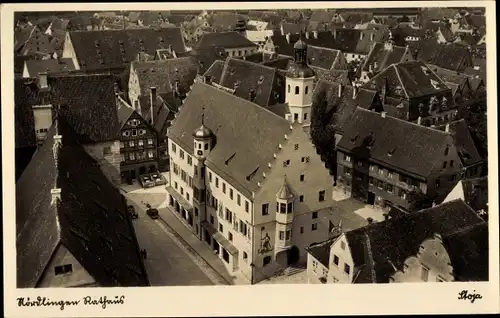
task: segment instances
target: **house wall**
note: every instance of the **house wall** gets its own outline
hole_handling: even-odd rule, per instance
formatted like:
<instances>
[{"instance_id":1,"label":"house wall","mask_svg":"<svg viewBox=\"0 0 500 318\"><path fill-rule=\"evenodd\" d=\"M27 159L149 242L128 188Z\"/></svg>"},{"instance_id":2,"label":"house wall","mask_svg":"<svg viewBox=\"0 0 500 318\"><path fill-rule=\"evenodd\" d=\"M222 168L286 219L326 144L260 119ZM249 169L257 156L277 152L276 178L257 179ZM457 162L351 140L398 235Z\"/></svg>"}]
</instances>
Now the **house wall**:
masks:
<instances>
[{"instance_id":1,"label":"house wall","mask_svg":"<svg viewBox=\"0 0 500 318\"><path fill-rule=\"evenodd\" d=\"M75 51L71 40L70 33L66 31L66 36L63 49L62 57L65 58L71 58L75 67L75 70L80 70L80 65Z\"/></svg>"},{"instance_id":2,"label":"house wall","mask_svg":"<svg viewBox=\"0 0 500 318\"><path fill-rule=\"evenodd\" d=\"M38 288L61 287L84 287L97 286L97 284L93 277L89 274L85 268L78 262L74 256L64 245L60 244L54 253L50 262L46 268L37 286ZM72 272L70 273L58 275L55 274L55 266L67 265L65 264L72 264Z\"/></svg>"},{"instance_id":3,"label":"house wall","mask_svg":"<svg viewBox=\"0 0 500 318\"><path fill-rule=\"evenodd\" d=\"M346 237L343 233L332 245L330 251L330 255L329 262L330 260L328 275L327 279L327 283L352 283L354 278L355 271L354 264L348 242ZM336 255L339 259L338 265L334 265L334 259ZM347 273L345 269L345 265L349 265L349 273Z\"/></svg>"},{"instance_id":4,"label":"house wall","mask_svg":"<svg viewBox=\"0 0 500 318\"><path fill-rule=\"evenodd\" d=\"M410 257L405 260L404 270L396 272L392 277L391 282L448 282L454 280L453 269L450 258L446 249L443 244L442 239L440 235L436 235L432 238L424 241L421 245L418 254ZM424 271L429 274L425 276Z\"/></svg>"},{"instance_id":5,"label":"house wall","mask_svg":"<svg viewBox=\"0 0 500 318\"><path fill-rule=\"evenodd\" d=\"M52 110L52 105L37 105L32 107L34 120L34 127L36 136L38 141L43 141L52 125L53 121Z\"/></svg>"},{"instance_id":6,"label":"house wall","mask_svg":"<svg viewBox=\"0 0 500 318\"><path fill-rule=\"evenodd\" d=\"M277 202L276 195L283 184L285 173L288 183L295 195L294 202L294 217L291 226L291 246L295 246L299 249L300 263L307 263L307 253L303 249L313 243L326 240L328 236L330 214L327 208L333 206L332 194L333 190L333 178L325 167L309 138L308 133L303 131L301 125L295 124L286 141L283 137L281 152L277 149L277 158L271 162L272 167L266 172L266 178L262 183L259 192L255 194L254 203L254 241L253 239L256 266L262 266L264 257L269 255L275 263L277 254L281 251L280 244L276 240L277 236L276 232L282 225L277 223L276 206ZM274 251L259 252L262 248L262 240L267 234L271 239L271 245ZM262 215L262 204L269 204L269 215ZM319 191L324 191L324 201L319 201ZM304 175L304 181L300 181L300 175ZM283 164L287 160L291 162L287 165ZM312 218L317 210L317 218ZM303 196L303 202L300 202L300 196ZM317 228L313 231L313 224ZM298 145L297 151L294 146Z\"/></svg>"},{"instance_id":7,"label":"house wall","mask_svg":"<svg viewBox=\"0 0 500 318\"><path fill-rule=\"evenodd\" d=\"M307 257L307 275L308 283L311 284L321 284L320 278L323 277L328 277L328 268L326 267L320 262L310 254L308 254Z\"/></svg>"},{"instance_id":8,"label":"house wall","mask_svg":"<svg viewBox=\"0 0 500 318\"><path fill-rule=\"evenodd\" d=\"M119 185L121 181L120 172L120 142L121 141L117 140L110 141L92 144L87 144L83 145L87 153L97 161L101 170L108 179L115 185ZM105 150L109 150L110 151L105 154Z\"/></svg>"},{"instance_id":9,"label":"house wall","mask_svg":"<svg viewBox=\"0 0 500 318\"><path fill-rule=\"evenodd\" d=\"M230 48L225 48L225 50L229 57L238 57L247 56L252 54L258 51L258 47L254 46L248 46L250 47Z\"/></svg>"},{"instance_id":10,"label":"house wall","mask_svg":"<svg viewBox=\"0 0 500 318\"><path fill-rule=\"evenodd\" d=\"M447 155L445 155L445 147L443 147L440 158L436 158L436 165L432 169L431 176L428 182L428 195L446 195L454 186L457 180L460 179L460 173L464 170L453 139L450 134L447 144L449 148ZM453 167L451 167L451 162L453 162ZM443 165L446 161L446 167Z\"/></svg>"}]
</instances>

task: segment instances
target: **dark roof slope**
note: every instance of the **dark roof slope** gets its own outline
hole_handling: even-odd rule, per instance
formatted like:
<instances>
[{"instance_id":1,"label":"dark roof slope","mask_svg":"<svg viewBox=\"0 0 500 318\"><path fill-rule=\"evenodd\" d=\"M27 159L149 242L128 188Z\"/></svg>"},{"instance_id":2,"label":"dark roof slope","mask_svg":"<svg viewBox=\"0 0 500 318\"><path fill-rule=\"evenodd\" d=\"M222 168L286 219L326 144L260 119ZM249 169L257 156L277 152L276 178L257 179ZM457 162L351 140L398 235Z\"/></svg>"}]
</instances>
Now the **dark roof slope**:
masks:
<instances>
[{"instance_id":1,"label":"dark roof slope","mask_svg":"<svg viewBox=\"0 0 500 318\"><path fill-rule=\"evenodd\" d=\"M40 73L45 72L50 73L59 72L63 72L75 70L75 67L71 58L63 58L59 59L35 60L30 60L26 61L26 65L28 72L32 77L36 77Z\"/></svg>"},{"instance_id":2,"label":"dark roof slope","mask_svg":"<svg viewBox=\"0 0 500 318\"><path fill-rule=\"evenodd\" d=\"M244 99L248 99L257 104L263 106L271 105L277 103L284 94L284 90L285 80L274 68L251 62L239 59L231 58L227 58L222 71L218 84L231 89L235 89L234 95Z\"/></svg>"},{"instance_id":3,"label":"dark roof slope","mask_svg":"<svg viewBox=\"0 0 500 318\"><path fill-rule=\"evenodd\" d=\"M379 91L387 84L386 95L395 98L401 98L406 100L413 98L445 91L449 91L449 89L443 81L426 65L419 61L411 61L391 65L382 71L374 77L362 87L372 90Z\"/></svg>"},{"instance_id":4,"label":"dark roof slope","mask_svg":"<svg viewBox=\"0 0 500 318\"><path fill-rule=\"evenodd\" d=\"M461 251L460 247L469 244L466 237L456 237L461 232L476 226L482 226L486 224L474 211L461 200L455 200L434 207L369 225L346 233L346 235L356 268L365 265L373 275L360 275L354 283L388 283L391 276L398 270L403 270L405 260L409 257L417 255L420 245L426 240L432 238L435 233L441 235L446 248L452 259L452 266L458 268L460 273L484 266L484 264L467 263L459 260L467 259L469 253L466 249ZM487 247L483 246L479 247L478 253L483 257L481 263L485 261L484 257L487 253ZM464 280L464 277L456 274L455 280ZM369 244L361 243L368 238Z\"/></svg>"},{"instance_id":5,"label":"dark roof slope","mask_svg":"<svg viewBox=\"0 0 500 318\"><path fill-rule=\"evenodd\" d=\"M212 33L207 33L203 34L199 42L198 47L200 49L206 49L214 46L228 49L231 48L256 47L258 46L249 40L238 32L234 32L230 32Z\"/></svg>"},{"instance_id":6,"label":"dark roof slope","mask_svg":"<svg viewBox=\"0 0 500 318\"><path fill-rule=\"evenodd\" d=\"M471 53L467 47L459 44L439 44L433 40L428 40L424 41L421 41L409 44L411 48L415 59L423 62L427 64L431 64L448 69L463 72L465 68L472 65L472 57Z\"/></svg>"},{"instance_id":7,"label":"dark roof slope","mask_svg":"<svg viewBox=\"0 0 500 318\"><path fill-rule=\"evenodd\" d=\"M158 49L165 49L170 47L177 52L182 53L186 51L180 28L163 28L159 29L141 28L136 29L109 30L89 31L76 31L70 32L70 37L81 69L104 69L124 67L134 60L139 52L144 52L153 56Z\"/></svg>"},{"instance_id":8,"label":"dark roof slope","mask_svg":"<svg viewBox=\"0 0 500 318\"><path fill-rule=\"evenodd\" d=\"M203 75L206 78L207 82L211 83L212 82L219 83L221 79L225 64L227 64L223 61L215 61Z\"/></svg>"},{"instance_id":9,"label":"dark roof slope","mask_svg":"<svg viewBox=\"0 0 500 318\"><path fill-rule=\"evenodd\" d=\"M362 71L368 72L371 64L372 73L377 73L381 71L392 64L396 64L402 62L406 52L407 52L407 48L388 44L378 42L373 45L371 50L362 67Z\"/></svg>"},{"instance_id":10,"label":"dark roof slope","mask_svg":"<svg viewBox=\"0 0 500 318\"><path fill-rule=\"evenodd\" d=\"M358 107L344 128L344 134L337 146L339 150L350 153L357 157L372 161L415 176L428 177L445 147L453 142L452 137L447 133L387 116L383 118L380 113L369 111Z\"/></svg>"},{"instance_id":11,"label":"dark roof slope","mask_svg":"<svg viewBox=\"0 0 500 318\"><path fill-rule=\"evenodd\" d=\"M470 132L467 124L464 119L460 119L449 124L449 130L453 138L458 151L459 156L464 166L472 165L481 162L482 159L475 145ZM443 130L446 128L446 125L437 127L435 128Z\"/></svg>"},{"instance_id":12,"label":"dark roof slope","mask_svg":"<svg viewBox=\"0 0 500 318\"><path fill-rule=\"evenodd\" d=\"M200 66L200 74L204 73L211 67L214 62L219 61L225 61L228 55L225 50L221 47L209 47L211 48L199 49L188 52L197 59Z\"/></svg>"},{"instance_id":13,"label":"dark roof slope","mask_svg":"<svg viewBox=\"0 0 500 318\"><path fill-rule=\"evenodd\" d=\"M49 82L51 87L51 99L53 106L60 107L60 111L74 130L78 137L80 143L93 143L109 141L118 139L119 125L116 106L115 93L115 78L111 75L78 75L68 76L64 76L49 78Z\"/></svg>"},{"instance_id":14,"label":"dark roof slope","mask_svg":"<svg viewBox=\"0 0 500 318\"><path fill-rule=\"evenodd\" d=\"M251 192L259 189L257 183L262 180L262 171L266 170L269 162L273 159L273 153L277 152L279 143L284 141L285 134L290 133L290 123L285 119L269 111L258 105L206 84L196 83L188 96L185 100L182 109L174 120L167 136L188 151L193 152L192 132L200 126L203 107L205 116L205 125L214 133L216 142L207 159L207 166L220 174L246 196L251 196Z\"/></svg>"},{"instance_id":15,"label":"dark roof slope","mask_svg":"<svg viewBox=\"0 0 500 318\"><path fill-rule=\"evenodd\" d=\"M298 34L282 35L276 32L270 37L270 38L274 45L276 53L281 55L290 56L294 56L294 51L293 47L295 43L299 40L300 35ZM303 36L302 40L307 44L312 46L328 48L334 49L338 49L336 44L335 39L330 31L321 31L314 34L309 33L309 35ZM288 36L289 42L287 39Z\"/></svg>"},{"instance_id":16,"label":"dark roof slope","mask_svg":"<svg viewBox=\"0 0 500 318\"><path fill-rule=\"evenodd\" d=\"M70 126L60 117L57 124L52 127L43 145L36 153L16 185L17 283L20 288L35 287L46 270L52 256L60 244L64 245L96 281L100 285L105 287L120 286L148 286L148 279L138 249L134 230L127 214L125 200L118 190L103 175L94 159L89 156L78 142L76 136ZM54 187L61 189L61 198L56 203L51 202L51 191ZM58 149L53 147L57 129L62 138L62 144ZM55 161L54 150L57 156Z\"/></svg>"}]
</instances>

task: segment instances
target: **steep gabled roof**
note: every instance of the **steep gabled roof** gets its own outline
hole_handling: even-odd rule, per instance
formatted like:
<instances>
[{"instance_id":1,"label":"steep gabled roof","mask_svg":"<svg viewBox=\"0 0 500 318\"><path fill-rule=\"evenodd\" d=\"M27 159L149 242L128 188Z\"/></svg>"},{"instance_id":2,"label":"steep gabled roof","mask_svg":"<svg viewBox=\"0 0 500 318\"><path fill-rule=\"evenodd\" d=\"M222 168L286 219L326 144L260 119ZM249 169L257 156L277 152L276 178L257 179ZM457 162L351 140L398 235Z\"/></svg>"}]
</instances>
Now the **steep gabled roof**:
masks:
<instances>
[{"instance_id":1,"label":"steep gabled roof","mask_svg":"<svg viewBox=\"0 0 500 318\"><path fill-rule=\"evenodd\" d=\"M206 49L214 46L223 48L227 49L236 48L253 47L257 47L257 45L249 40L238 32L229 31L231 32L211 33L206 33L201 36L198 46L199 49Z\"/></svg>"},{"instance_id":2,"label":"steep gabled roof","mask_svg":"<svg viewBox=\"0 0 500 318\"><path fill-rule=\"evenodd\" d=\"M189 152L193 152L192 132L200 126L202 110L204 107L204 124L215 134L215 146L207 157L206 166L218 173L246 196L251 196L251 192L259 190L258 183L262 178L262 172L273 158L273 154L279 151L278 144L284 140L285 134L290 133L290 123L283 118L247 100L243 99L204 83L196 83L185 100L182 109L177 116L168 132L168 137Z\"/></svg>"},{"instance_id":3,"label":"steep gabled roof","mask_svg":"<svg viewBox=\"0 0 500 318\"><path fill-rule=\"evenodd\" d=\"M482 161L482 159L476 147L466 122L464 119L460 119L449 124L449 130L454 140L455 146L457 147L458 153L463 165L466 166L476 164ZM445 130L446 125L436 127L436 129Z\"/></svg>"},{"instance_id":4,"label":"steep gabled roof","mask_svg":"<svg viewBox=\"0 0 500 318\"><path fill-rule=\"evenodd\" d=\"M294 51L293 46L299 39L299 34L282 35L278 32L274 32L274 34L270 38L275 46L275 50L277 54L287 56L294 56ZM302 40L307 44L312 46L328 48L334 49L338 49L336 45L335 39L330 31L317 31L317 37L312 33L306 34L306 37L303 36ZM286 40L288 35L289 40L290 41Z\"/></svg>"},{"instance_id":5,"label":"steep gabled roof","mask_svg":"<svg viewBox=\"0 0 500 318\"><path fill-rule=\"evenodd\" d=\"M377 73L383 70L392 64L396 64L401 62L405 62L403 58L408 49L406 47L396 46L395 45L386 47L385 43L376 42L373 46L362 67L362 71L368 72L371 64L373 74L374 73Z\"/></svg>"},{"instance_id":6,"label":"steep gabled roof","mask_svg":"<svg viewBox=\"0 0 500 318\"><path fill-rule=\"evenodd\" d=\"M127 213L125 200L118 190L106 179L93 158L89 156L77 140L77 136L61 116L50 130L44 144L36 153L16 185L16 205L17 287L22 288L36 287L45 271L54 270L47 267L54 253L59 245L64 245L100 286L106 287L121 286L125 287L150 285L140 256L134 230ZM53 202L51 192L55 187L61 190L60 199ZM54 146L54 138L57 134L62 135L62 144L58 147Z\"/></svg>"},{"instance_id":7,"label":"steep gabled roof","mask_svg":"<svg viewBox=\"0 0 500 318\"><path fill-rule=\"evenodd\" d=\"M409 44L413 51L414 58L427 64L431 64L448 69L462 72L467 67L472 65L472 58L471 53L466 46L458 44L439 44L433 40L425 40Z\"/></svg>"},{"instance_id":8,"label":"steep gabled roof","mask_svg":"<svg viewBox=\"0 0 500 318\"><path fill-rule=\"evenodd\" d=\"M158 49L166 49L170 47L177 52L182 53L186 51L180 28L162 28L158 29L142 28L137 29L106 30L92 31L76 31L70 32L70 36L79 65L83 69L104 69L126 67L130 62L135 60L138 52L144 52L153 56Z\"/></svg>"},{"instance_id":9,"label":"steep gabled roof","mask_svg":"<svg viewBox=\"0 0 500 318\"><path fill-rule=\"evenodd\" d=\"M461 200L455 200L427 209L393 218L382 222L376 223L345 233L351 252L355 266L371 274L359 275L355 283L388 283L391 276L398 270L402 271L407 258L417 255L421 243L427 239L431 239L435 233L442 236L444 244L452 260L451 265L461 273L485 266L482 264L466 263L465 259L469 257L467 250L460 250L461 246L470 244L468 237L458 237L463 233L478 227L482 227L487 225L471 208ZM481 246L475 245L479 248L477 252L481 255L481 263L487 261L487 246ZM468 280L461 276L456 273L456 280Z\"/></svg>"},{"instance_id":10,"label":"steep gabled roof","mask_svg":"<svg viewBox=\"0 0 500 318\"><path fill-rule=\"evenodd\" d=\"M387 116L383 118L380 113L357 108L344 127L344 135L337 145L338 149L364 160L369 160L404 173L423 178L427 178L447 145L453 143L452 137L447 133Z\"/></svg>"}]
</instances>

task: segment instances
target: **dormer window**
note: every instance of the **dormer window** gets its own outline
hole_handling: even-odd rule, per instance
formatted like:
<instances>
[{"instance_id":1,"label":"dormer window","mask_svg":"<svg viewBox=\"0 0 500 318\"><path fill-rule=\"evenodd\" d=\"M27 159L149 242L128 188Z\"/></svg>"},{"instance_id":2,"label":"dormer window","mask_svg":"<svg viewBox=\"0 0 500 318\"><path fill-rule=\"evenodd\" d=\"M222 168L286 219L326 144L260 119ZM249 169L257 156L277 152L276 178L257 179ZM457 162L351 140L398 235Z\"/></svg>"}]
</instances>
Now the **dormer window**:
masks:
<instances>
[{"instance_id":1,"label":"dormer window","mask_svg":"<svg viewBox=\"0 0 500 318\"><path fill-rule=\"evenodd\" d=\"M61 275L70 274L72 273L72 264L67 264L63 265L55 266L54 271L55 269L55 275L57 276Z\"/></svg>"}]
</instances>

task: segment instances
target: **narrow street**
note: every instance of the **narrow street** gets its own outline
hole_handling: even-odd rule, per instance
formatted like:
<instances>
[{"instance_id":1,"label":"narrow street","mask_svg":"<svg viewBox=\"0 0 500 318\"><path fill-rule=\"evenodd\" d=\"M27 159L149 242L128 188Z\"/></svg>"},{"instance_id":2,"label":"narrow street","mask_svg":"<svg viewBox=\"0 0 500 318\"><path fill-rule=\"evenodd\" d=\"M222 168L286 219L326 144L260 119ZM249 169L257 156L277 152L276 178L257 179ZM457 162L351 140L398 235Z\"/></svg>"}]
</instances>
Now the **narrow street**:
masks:
<instances>
[{"instance_id":1,"label":"narrow street","mask_svg":"<svg viewBox=\"0 0 500 318\"><path fill-rule=\"evenodd\" d=\"M150 282L152 286L171 286L214 285L214 283L199 267L189 256L188 252L179 246L168 234L167 229L163 226L159 220L154 220L147 216L143 208L134 203L129 201L135 208L139 215L138 219L133 220L134 225L140 248L147 250L147 258L145 262L146 269L148 273Z\"/></svg>"}]
</instances>

